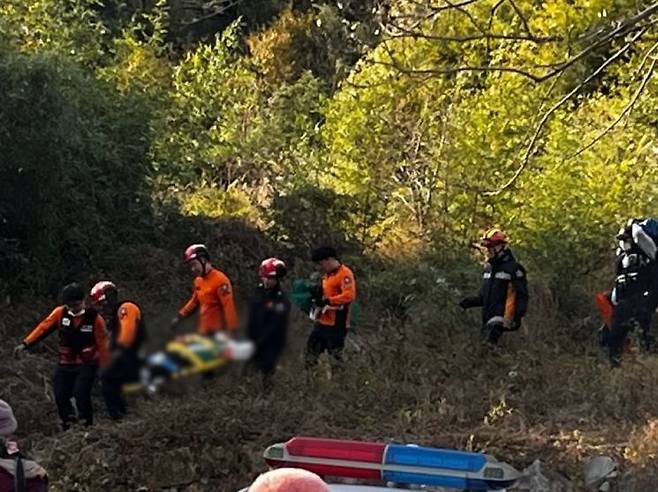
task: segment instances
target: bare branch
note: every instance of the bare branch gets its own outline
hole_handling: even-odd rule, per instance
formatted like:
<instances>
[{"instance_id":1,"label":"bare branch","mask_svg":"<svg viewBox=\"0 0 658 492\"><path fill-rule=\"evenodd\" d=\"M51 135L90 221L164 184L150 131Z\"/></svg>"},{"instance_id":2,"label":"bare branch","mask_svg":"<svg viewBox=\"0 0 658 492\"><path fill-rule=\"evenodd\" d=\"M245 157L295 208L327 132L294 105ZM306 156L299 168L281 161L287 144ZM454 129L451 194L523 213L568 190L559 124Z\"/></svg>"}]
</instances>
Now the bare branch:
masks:
<instances>
[{"instance_id":1,"label":"bare branch","mask_svg":"<svg viewBox=\"0 0 658 492\"><path fill-rule=\"evenodd\" d=\"M598 49L608 45L615 40L640 31L644 33L648 27L658 23L658 19L650 19L652 15L658 12L658 2L655 2L644 10L633 16L618 23L616 27L604 34L575 55L562 62L548 65L541 65L533 68L546 68L551 69L544 73L532 73L529 68L505 66L464 66L426 69L417 69L402 67L391 54L391 63L381 62L374 62L380 64L387 65L407 75L420 74L452 74L465 71L482 72L488 71L495 72L512 72L530 79L537 83L543 82L554 77L577 63ZM492 39L502 39L502 36L490 32L494 9L498 8L505 0L501 0L493 7L489 25L489 32L485 32L480 35L456 37L433 35L417 33L404 28L400 28L407 36L397 36L400 37L415 37L441 41L455 42L476 40L478 36L488 41ZM518 38L514 35L510 35L507 39L521 41L550 42L550 39L529 37ZM600 35L603 31L599 30L587 36ZM562 37L555 37L554 42L564 41ZM444 10L448 7L440 7Z\"/></svg>"},{"instance_id":2,"label":"bare branch","mask_svg":"<svg viewBox=\"0 0 658 492\"><path fill-rule=\"evenodd\" d=\"M555 66L555 69L544 76L543 81L554 76L568 68L595 50L604 46L616 39L624 36L632 32L645 29L650 26L656 24L658 20L653 21L643 25L629 24L624 23L583 50L566 61ZM656 3L651 13L658 11L658 3Z\"/></svg>"},{"instance_id":3,"label":"bare branch","mask_svg":"<svg viewBox=\"0 0 658 492\"><path fill-rule=\"evenodd\" d=\"M481 0L464 0L460 2L453 3L446 1L446 5L435 7L430 5L429 8L434 14L439 13L443 11L449 10L457 8L462 8L475 3L479 2ZM418 5L422 4L418 2L413 2Z\"/></svg>"},{"instance_id":4,"label":"bare branch","mask_svg":"<svg viewBox=\"0 0 658 492\"><path fill-rule=\"evenodd\" d=\"M411 75L447 75L463 72L505 72L517 74L538 83L559 76L575 65L603 48L608 49L619 41L623 43L623 47L617 50L543 114L536 126L524 153L520 164L510 179L496 190L481 192L485 196L494 196L502 193L512 187L531 161L539 141L547 124L554 114L608 67L622 56L658 22L655 16L658 11L658 2L653 2L641 11L630 17L611 23L606 27L582 34L576 40L577 44L586 43L586 46L574 55L568 52L564 61L543 66L471 65L424 68L415 69L397 58L386 42L397 38L413 37L444 42L462 42L486 40L488 48L491 40L505 40L523 42L562 42L565 38L557 36L550 38L534 36L527 20L514 0L499 0L491 10L487 29L483 30L471 14L464 8L478 0L456 3L447 0L445 5L429 8L434 16L448 9L457 10L467 16L471 22L480 32L458 36L432 34L412 31L407 27L391 25L399 31L398 35L384 41L382 45L389 59L372 62L390 67L404 74ZM509 1L520 21L526 34L499 34L492 32L493 20L497 10L505 1ZM654 60L628 105L614 122L583 149L569 158L574 157L594 145L626 116L630 113L646 87L658 62ZM418 5L417 0L410 0Z\"/></svg>"},{"instance_id":5,"label":"bare branch","mask_svg":"<svg viewBox=\"0 0 658 492\"><path fill-rule=\"evenodd\" d=\"M378 61L373 61L372 63L393 68L403 74L412 76L421 75L449 75L461 72L505 72L516 73L532 80L538 83L544 79L522 68L503 66L465 66L425 69L410 69L403 67L397 63L393 57L391 57L392 62Z\"/></svg>"},{"instance_id":6,"label":"bare branch","mask_svg":"<svg viewBox=\"0 0 658 492\"><path fill-rule=\"evenodd\" d=\"M188 28L213 18L224 14L230 9L240 4L244 0L225 0L222 5L216 5L214 9L206 14L202 15L202 16L183 23L184 27Z\"/></svg>"},{"instance_id":7,"label":"bare branch","mask_svg":"<svg viewBox=\"0 0 658 492\"><path fill-rule=\"evenodd\" d=\"M351 81L351 78L347 78L339 82L339 89L343 85L355 88L356 89L370 89L380 87L387 86L391 83L391 79L385 79L379 82L368 83L364 84L358 84Z\"/></svg>"},{"instance_id":8,"label":"bare branch","mask_svg":"<svg viewBox=\"0 0 658 492\"><path fill-rule=\"evenodd\" d=\"M606 31L606 26L599 26L598 29L593 29L584 32L575 38L578 41L582 42L586 42L593 39L602 34Z\"/></svg>"},{"instance_id":9,"label":"bare branch","mask_svg":"<svg viewBox=\"0 0 658 492\"><path fill-rule=\"evenodd\" d=\"M514 1L515 0L508 0L510 4L511 4L517 15L520 18L526 32L531 36L533 36L532 32L527 21L525 17L519 8Z\"/></svg>"},{"instance_id":10,"label":"bare branch","mask_svg":"<svg viewBox=\"0 0 658 492\"><path fill-rule=\"evenodd\" d=\"M523 34L500 34L489 31L482 32L478 34L470 34L458 36L442 35L435 35L420 33L413 30L394 23L390 23L393 28L403 34L397 34L393 32L387 27L386 30L391 34L388 39L417 38L435 41L452 42L464 42L480 40L506 40L537 43L539 44L564 40L561 36L535 36Z\"/></svg>"},{"instance_id":11,"label":"bare branch","mask_svg":"<svg viewBox=\"0 0 658 492\"><path fill-rule=\"evenodd\" d=\"M651 47L645 54L642 59L640 64L636 71L636 76L642 73L642 71L647 61L651 56L655 50L658 46L658 40L653 40L656 41ZM645 40L649 38L644 38Z\"/></svg>"},{"instance_id":12,"label":"bare branch","mask_svg":"<svg viewBox=\"0 0 658 492\"><path fill-rule=\"evenodd\" d=\"M480 0L466 0L458 3L436 6L428 5L427 1L417 0L407 0L413 5L428 10L427 14L420 16L416 13L402 14L398 14L393 18L400 19L410 19L419 20L419 21L432 19L438 16L445 11L463 7L479 2Z\"/></svg>"},{"instance_id":13,"label":"bare branch","mask_svg":"<svg viewBox=\"0 0 658 492\"><path fill-rule=\"evenodd\" d=\"M499 1L495 4L491 10L489 17L488 24L488 30L490 33L492 29L493 21L494 17L497 10L502 4L506 0L497 0ZM487 40L486 46L486 50L487 56L489 56L491 49L490 40Z\"/></svg>"},{"instance_id":14,"label":"bare branch","mask_svg":"<svg viewBox=\"0 0 658 492\"><path fill-rule=\"evenodd\" d=\"M492 7L489 18L488 25L490 31L493 23L493 19L498 9L505 1L506 0L498 0L498 2Z\"/></svg>"},{"instance_id":15,"label":"bare branch","mask_svg":"<svg viewBox=\"0 0 658 492\"><path fill-rule=\"evenodd\" d=\"M460 5L451 3L449 0L445 0L448 5L452 6L453 9L458 11L468 18L469 20L476 29L482 33L486 32L478 23L471 13L466 9Z\"/></svg>"},{"instance_id":16,"label":"bare branch","mask_svg":"<svg viewBox=\"0 0 658 492\"><path fill-rule=\"evenodd\" d=\"M553 114L576 94L588 83L600 74L608 66L624 54L646 31L644 30L637 33L618 51L604 62L599 67L567 94L563 97L545 113L537 126L533 136L526 150L522 163L511 178L506 183L496 190L485 192L484 196L495 196L500 194L510 188L516 181L528 165L532 153L544 127Z\"/></svg>"},{"instance_id":17,"label":"bare branch","mask_svg":"<svg viewBox=\"0 0 658 492\"><path fill-rule=\"evenodd\" d=\"M381 45L391 61L390 62L382 61L375 61L371 60L370 63L389 67L401 73L411 76L444 75L449 75L461 72L509 72L524 76L536 82L541 82L542 79L529 71L521 68L505 66L467 66L423 69L415 69L403 67L396 59L387 42L391 40L384 40Z\"/></svg>"},{"instance_id":18,"label":"bare branch","mask_svg":"<svg viewBox=\"0 0 658 492\"><path fill-rule=\"evenodd\" d=\"M552 95L563 73L557 76L559 77L554 78L550 85L546 91L542 96L538 107L536 113L538 116L542 115L545 109L545 107ZM532 132L534 128L534 121L533 126L528 128L526 135L526 139L531 138ZM535 121L535 122L539 120L539 117Z\"/></svg>"},{"instance_id":19,"label":"bare branch","mask_svg":"<svg viewBox=\"0 0 658 492\"><path fill-rule=\"evenodd\" d=\"M653 60L641 83L632 98L628 104L614 121L612 122L589 143L577 151L565 158L565 161L577 157L595 145L619 123L626 115L630 115L636 103L646 87L653 74L655 67L658 62L658 58ZM653 51L658 47L658 42L649 50L649 53ZM649 57L645 57L646 60Z\"/></svg>"}]
</instances>

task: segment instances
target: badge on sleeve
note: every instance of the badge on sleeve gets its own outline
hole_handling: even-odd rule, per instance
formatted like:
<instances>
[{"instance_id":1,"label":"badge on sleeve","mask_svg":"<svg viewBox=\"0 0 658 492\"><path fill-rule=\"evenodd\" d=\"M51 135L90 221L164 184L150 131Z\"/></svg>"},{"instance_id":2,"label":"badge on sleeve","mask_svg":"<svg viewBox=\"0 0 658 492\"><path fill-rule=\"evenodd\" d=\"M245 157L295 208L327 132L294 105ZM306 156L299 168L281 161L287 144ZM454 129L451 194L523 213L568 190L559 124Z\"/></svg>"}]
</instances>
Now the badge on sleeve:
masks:
<instances>
[{"instance_id":1,"label":"badge on sleeve","mask_svg":"<svg viewBox=\"0 0 658 492\"><path fill-rule=\"evenodd\" d=\"M286 307L284 303L276 303L274 307L274 311L278 313L285 313L286 309Z\"/></svg>"},{"instance_id":2,"label":"badge on sleeve","mask_svg":"<svg viewBox=\"0 0 658 492\"><path fill-rule=\"evenodd\" d=\"M119 319L124 319L127 315L127 309L124 307L122 307L119 311Z\"/></svg>"},{"instance_id":3,"label":"badge on sleeve","mask_svg":"<svg viewBox=\"0 0 658 492\"><path fill-rule=\"evenodd\" d=\"M351 284L351 278L349 276L345 276L347 277L344 277L343 281L344 285L347 285Z\"/></svg>"},{"instance_id":4,"label":"badge on sleeve","mask_svg":"<svg viewBox=\"0 0 658 492\"><path fill-rule=\"evenodd\" d=\"M220 290L224 296L230 292L230 288L228 283L224 283L220 286Z\"/></svg>"}]
</instances>

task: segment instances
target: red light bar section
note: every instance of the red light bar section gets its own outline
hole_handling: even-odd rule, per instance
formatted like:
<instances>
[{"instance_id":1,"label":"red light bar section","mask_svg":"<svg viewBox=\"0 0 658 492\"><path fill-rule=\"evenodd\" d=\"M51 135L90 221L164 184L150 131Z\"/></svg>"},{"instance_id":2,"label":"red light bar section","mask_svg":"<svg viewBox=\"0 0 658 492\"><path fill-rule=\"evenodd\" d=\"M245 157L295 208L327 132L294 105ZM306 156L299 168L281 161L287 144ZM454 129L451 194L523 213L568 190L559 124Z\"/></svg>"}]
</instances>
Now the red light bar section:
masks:
<instances>
[{"instance_id":1,"label":"red light bar section","mask_svg":"<svg viewBox=\"0 0 658 492\"><path fill-rule=\"evenodd\" d=\"M363 442L319 438L295 437L286 442L286 449L291 456L322 458L351 461L382 464L386 445L381 443Z\"/></svg>"}]
</instances>

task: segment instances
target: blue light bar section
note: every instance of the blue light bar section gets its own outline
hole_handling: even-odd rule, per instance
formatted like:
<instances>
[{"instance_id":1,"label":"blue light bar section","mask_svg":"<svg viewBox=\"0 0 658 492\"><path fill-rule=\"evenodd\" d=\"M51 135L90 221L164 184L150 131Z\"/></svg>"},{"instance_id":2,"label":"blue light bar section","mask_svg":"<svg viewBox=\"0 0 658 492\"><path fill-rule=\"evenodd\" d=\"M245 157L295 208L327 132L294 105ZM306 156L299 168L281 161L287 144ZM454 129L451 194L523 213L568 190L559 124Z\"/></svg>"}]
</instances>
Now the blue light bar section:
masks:
<instances>
[{"instance_id":1,"label":"blue light bar section","mask_svg":"<svg viewBox=\"0 0 658 492\"><path fill-rule=\"evenodd\" d=\"M458 477L438 476L404 472L399 472L383 471L383 481L389 481L404 484L413 484L431 486L436 486L459 489L466 489L468 485L468 479Z\"/></svg>"},{"instance_id":2,"label":"blue light bar section","mask_svg":"<svg viewBox=\"0 0 658 492\"><path fill-rule=\"evenodd\" d=\"M383 480L393 482L400 484L411 484L459 489L464 490L501 490L514 484L515 480L506 480L498 482L489 480L473 479L458 477L428 475L417 473L384 471L383 476Z\"/></svg>"},{"instance_id":3,"label":"blue light bar section","mask_svg":"<svg viewBox=\"0 0 658 492\"><path fill-rule=\"evenodd\" d=\"M384 460L384 464L405 465L449 470L453 471L474 472L480 471L486 463L486 458L484 454L442 449L430 448L410 445L390 444L386 449Z\"/></svg>"}]
</instances>

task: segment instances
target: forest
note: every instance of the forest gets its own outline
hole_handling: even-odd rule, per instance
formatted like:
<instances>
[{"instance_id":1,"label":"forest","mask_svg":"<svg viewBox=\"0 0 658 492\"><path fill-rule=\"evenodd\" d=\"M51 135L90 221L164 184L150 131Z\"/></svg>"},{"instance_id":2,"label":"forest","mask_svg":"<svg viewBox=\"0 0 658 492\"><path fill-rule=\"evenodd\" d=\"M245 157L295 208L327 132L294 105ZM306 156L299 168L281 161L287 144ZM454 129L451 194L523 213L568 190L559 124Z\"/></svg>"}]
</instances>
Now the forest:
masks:
<instances>
[{"instance_id":1,"label":"forest","mask_svg":"<svg viewBox=\"0 0 658 492\"><path fill-rule=\"evenodd\" d=\"M583 459L604 453L620 461L627 475L625 490L654 490L658 434L658 362L653 354L637 354L619 371L611 371L596 341L595 293L611 287L617 230L631 217L658 216L658 80L658 2L637 0L1 0L0 5L0 268L1 398L11 401L30 447L48 469L55 490L237 490L265 468L260 455L267 445L297 434L402 441L486 451L523 469L538 459L573 487L553 490L583 490ZM230 372L211 389L164 396L160 403L138 398L134 418L118 426L103 421L93 432L73 431L71 440L58 436L49 380L53 359L48 347L19 362L11 360L11 348L55 304L62 285L75 280L87 285L108 277L145 307L153 346L169 337L165 324L188 295L191 281L180 260L186 245L207 243L214 261L230 276L242 304L257 281L256 270L261 259L277 255L289 264L290 278L306 278L313 270L310 249L327 243L336 247L359 281L360 321L351 339L346 373L310 387L298 376L308 321L300 312L295 315L288 349L272 393L260 395L255 381ZM531 304L523 329L505 339L501 353L492 354L478 346L479 317L456 307L461 296L477 291L482 267L478 239L491 226L506 230L513 250L528 271Z\"/></svg>"}]
</instances>

